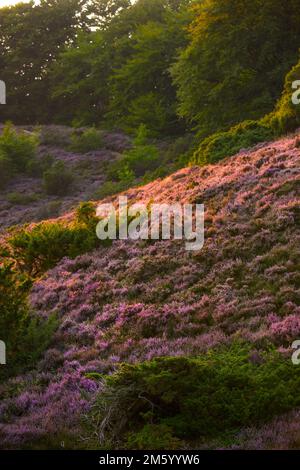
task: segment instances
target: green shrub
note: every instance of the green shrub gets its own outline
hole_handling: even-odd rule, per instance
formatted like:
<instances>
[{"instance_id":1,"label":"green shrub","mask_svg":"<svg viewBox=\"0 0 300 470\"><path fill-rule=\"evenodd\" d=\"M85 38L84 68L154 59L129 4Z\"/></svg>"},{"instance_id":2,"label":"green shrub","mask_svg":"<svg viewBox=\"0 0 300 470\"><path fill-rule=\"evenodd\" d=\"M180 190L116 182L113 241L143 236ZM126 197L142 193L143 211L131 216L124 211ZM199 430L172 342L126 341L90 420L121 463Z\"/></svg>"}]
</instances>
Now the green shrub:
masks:
<instances>
[{"instance_id":1,"label":"green shrub","mask_svg":"<svg viewBox=\"0 0 300 470\"><path fill-rule=\"evenodd\" d=\"M182 166L187 164L193 153L195 143L194 142L194 136L191 134L185 134L187 135L181 136L174 140L172 142L168 147L165 153L165 162L173 162L178 163Z\"/></svg>"},{"instance_id":2,"label":"green shrub","mask_svg":"<svg viewBox=\"0 0 300 470\"><path fill-rule=\"evenodd\" d=\"M57 326L57 319L53 316L46 320L30 315L26 301L27 292L31 285L30 280L16 272L13 268L13 264L5 262L0 267L0 323L1 339L6 343L7 366L0 369L0 376L1 380L5 379L9 376L14 375L33 366L48 345Z\"/></svg>"},{"instance_id":3,"label":"green shrub","mask_svg":"<svg viewBox=\"0 0 300 470\"><path fill-rule=\"evenodd\" d=\"M1 151L1 148L0 151L0 189L1 189L5 188L13 176L14 172L13 167L9 159L4 152Z\"/></svg>"},{"instance_id":4,"label":"green shrub","mask_svg":"<svg viewBox=\"0 0 300 470\"><path fill-rule=\"evenodd\" d=\"M94 128L90 128L80 133L74 133L71 138L72 143L71 144L71 150L75 152L86 153L90 151L102 149L103 147L103 142L102 133L98 130Z\"/></svg>"},{"instance_id":5,"label":"green shrub","mask_svg":"<svg viewBox=\"0 0 300 470\"><path fill-rule=\"evenodd\" d=\"M27 173L31 164L36 161L36 151L38 143L38 137L34 134L27 134L24 132L17 132L10 123L4 127L2 134L0 136L0 188L4 188L16 173Z\"/></svg>"},{"instance_id":6,"label":"green shrub","mask_svg":"<svg viewBox=\"0 0 300 470\"><path fill-rule=\"evenodd\" d=\"M215 163L224 158L236 154L243 148L248 148L260 142L271 140L274 136L274 133L269 126L258 121L245 121L224 132L220 132L213 134L202 141L193 156L190 162L192 164L196 164L203 165L211 163Z\"/></svg>"},{"instance_id":7,"label":"green shrub","mask_svg":"<svg viewBox=\"0 0 300 470\"><path fill-rule=\"evenodd\" d=\"M133 143L133 147L129 150L123 153L122 158L111 164L107 172L108 177L112 180L119 181L132 182L137 177L143 176L146 171L153 171L160 164L160 156L157 147L148 143L148 133L147 128L143 125L141 125L138 130L136 137Z\"/></svg>"},{"instance_id":8,"label":"green shrub","mask_svg":"<svg viewBox=\"0 0 300 470\"><path fill-rule=\"evenodd\" d=\"M297 65L293 67L291 71L287 75L285 81L284 89L282 95L277 104L274 111L265 117L262 121L265 124L271 127L277 135L281 135L285 133L290 132L296 129L300 124L300 109L299 105L293 104L292 99L292 95L295 90L292 87L292 83L297 80L300 80L300 60Z\"/></svg>"},{"instance_id":9,"label":"green shrub","mask_svg":"<svg viewBox=\"0 0 300 470\"><path fill-rule=\"evenodd\" d=\"M91 230L87 227L78 224L66 225L62 222L44 222L37 225L31 229L27 228L18 229L8 240L10 251L10 257L16 261L18 266L23 272L27 272L33 276L40 274L55 266L64 256L74 258L79 255L92 250L96 246L99 241L94 230Z\"/></svg>"},{"instance_id":10,"label":"green shrub","mask_svg":"<svg viewBox=\"0 0 300 470\"><path fill-rule=\"evenodd\" d=\"M97 433L99 424L104 437L103 446L106 441L122 447L135 444L140 448L160 448L157 442L157 433L149 433L149 425L166 426L171 430L169 438L182 440L217 437L234 432L245 426L258 425L300 404L299 388L300 384L299 372L289 359L284 359L278 352L261 353L261 361L251 361L251 348L238 344L233 344L230 348L211 351L196 358L178 357L158 358L139 364L123 364L116 373L105 378L104 387L96 398L90 417Z\"/></svg>"},{"instance_id":11,"label":"green shrub","mask_svg":"<svg viewBox=\"0 0 300 470\"><path fill-rule=\"evenodd\" d=\"M95 205L91 202L82 202L78 207L76 210L76 220L78 224L82 224L86 227L90 229L91 231L95 231L96 229L97 224L99 220L96 215L96 209Z\"/></svg>"},{"instance_id":12,"label":"green shrub","mask_svg":"<svg viewBox=\"0 0 300 470\"><path fill-rule=\"evenodd\" d=\"M63 161L56 161L52 166L52 167L45 171L43 175L43 185L45 190L48 195L52 195L63 196L69 193L73 183L74 178L70 170L67 169Z\"/></svg>"},{"instance_id":13,"label":"green shrub","mask_svg":"<svg viewBox=\"0 0 300 470\"><path fill-rule=\"evenodd\" d=\"M34 177L38 177L42 176L45 171L51 168L55 161L54 157L50 154L47 154L42 157L41 158L30 161L27 166L27 172L30 176Z\"/></svg>"},{"instance_id":14,"label":"green shrub","mask_svg":"<svg viewBox=\"0 0 300 470\"><path fill-rule=\"evenodd\" d=\"M1 159L6 158L11 164L12 173L17 172L25 172L30 162L36 158L36 151L38 143L38 138L36 134L31 134L23 132L17 132L11 124L7 124L4 129L0 138L0 151Z\"/></svg>"}]
</instances>

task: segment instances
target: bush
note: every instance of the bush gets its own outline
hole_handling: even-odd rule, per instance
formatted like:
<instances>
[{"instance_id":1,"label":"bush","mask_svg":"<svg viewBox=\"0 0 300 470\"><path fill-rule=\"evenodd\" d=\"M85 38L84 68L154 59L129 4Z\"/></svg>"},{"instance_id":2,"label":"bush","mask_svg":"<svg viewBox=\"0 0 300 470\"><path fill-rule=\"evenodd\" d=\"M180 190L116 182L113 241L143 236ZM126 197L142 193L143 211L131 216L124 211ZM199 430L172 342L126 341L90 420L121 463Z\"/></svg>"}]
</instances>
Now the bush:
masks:
<instances>
[{"instance_id":1,"label":"bush","mask_svg":"<svg viewBox=\"0 0 300 470\"><path fill-rule=\"evenodd\" d=\"M292 95L293 91L292 84L295 81L300 79L300 60L297 65L287 74L285 81L284 89L282 95L277 104L274 111L265 117L262 121L265 124L271 127L276 134L277 135L281 135L285 133L290 132L294 130L300 126L300 110L299 105L292 104Z\"/></svg>"},{"instance_id":2,"label":"bush","mask_svg":"<svg viewBox=\"0 0 300 470\"><path fill-rule=\"evenodd\" d=\"M34 177L38 177L42 176L45 171L51 168L55 161L54 157L50 154L47 154L42 156L41 158L30 161L27 166L27 171L30 176Z\"/></svg>"},{"instance_id":3,"label":"bush","mask_svg":"<svg viewBox=\"0 0 300 470\"><path fill-rule=\"evenodd\" d=\"M71 144L71 150L75 152L86 153L90 151L102 149L103 147L103 140L101 132L94 128L90 128L80 133L74 133L71 138L72 143Z\"/></svg>"},{"instance_id":4,"label":"bush","mask_svg":"<svg viewBox=\"0 0 300 470\"><path fill-rule=\"evenodd\" d=\"M192 164L196 164L203 165L217 162L225 157L231 156L239 152L243 148L248 148L260 142L271 140L274 136L274 133L269 126L258 121L245 121L224 132L219 132L212 135L203 140L194 154L190 162Z\"/></svg>"},{"instance_id":5,"label":"bush","mask_svg":"<svg viewBox=\"0 0 300 470\"><path fill-rule=\"evenodd\" d=\"M103 436L102 445L106 442L122 447L131 446L134 442L137 447L151 449L160 448L157 439L157 432L148 431L151 424L162 428L167 426L170 434L168 439L192 439L220 437L226 433L232 433L244 426L258 425L300 404L299 390L300 378L298 371L289 359L285 359L276 352L264 353L259 364L252 361L250 347L234 343L230 348L207 353L195 358L177 357L159 358L139 364L123 364L116 373L105 378L104 387L96 398L91 414L91 419L96 427L95 432Z\"/></svg>"},{"instance_id":6,"label":"bush","mask_svg":"<svg viewBox=\"0 0 300 470\"><path fill-rule=\"evenodd\" d=\"M146 171L152 171L158 166L160 161L159 154L157 147L148 143L148 133L147 128L143 125L141 125L138 130L131 149L123 153L122 158L111 165L107 172L109 178L116 181L125 181L130 182L134 180L134 178L139 177L144 175Z\"/></svg>"},{"instance_id":7,"label":"bush","mask_svg":"<svg viewBox=\"0 0 300 470\"><path fill-rule=\"evenodd\" d=\"M90 229L91 231L95 231L96 229L97 224L99 220L96 215L96 208L94 204L90 202L82 202L78 207L76 210L76 220L78 224L82 224L86 227Z\"/></svg>"},{"instance_id":8,"label":"bush","mask_svg":"<svg viewBox=\"0 0 300 470\"><path fill-rule=\"evenodd\" d=\"M4 129L0 138L0 173L1 177L0 184L0 189L6 186L15 174L27 172L29 167L36 159L36 151L38 143L37 135L18 132L13 128L11 124L7 124Z\"/></svg>"},{"instance_id":9,"label":"bush","mask_svg":"<svg viewBox=\"0 0 300 470\"><path fill-rule=\"evenodd\" d=\"M3 263L0 267L0 323L1 339L6 343L7 367L1 369L0 374L1 380L33 366L48 345L57 326L57 320L53 316L46 320L30 315L28 309L26 301L26 296L31 283L26 277L22 276L15 271L10 263Z\"/></svg>"},{"instance_id":10,"label":"bush","mask_svg":"<svg viewBox=\"0 0 300 470\"><path fill-rule=\"evenodd\" d=\"M32 277L38 275L53 267L64 257L74 258L79 255L92 250L96 246L99 241L96 236L96 232L84 226L78 224L66 225L62 222L44 222L37 225L31 229L27 228L22 228L16 231L8 240L10 251L10 257L16 261L18 266L21 271L29 273Z\"/></svg>"},{"instance_id":11,"label":"bush","mask_svg":"<svg viewBox=\"0 0 300 470\"><path fill-rule=\"evenodd\" d=\"M70 170L67 169L63 161L56 161L52 166L52 167L45 171L43 175L43 182L44 188L47 194L50 195L64 196L64 195L68 194L73 184L74 178Z\"/></svg>"}]
</instances>

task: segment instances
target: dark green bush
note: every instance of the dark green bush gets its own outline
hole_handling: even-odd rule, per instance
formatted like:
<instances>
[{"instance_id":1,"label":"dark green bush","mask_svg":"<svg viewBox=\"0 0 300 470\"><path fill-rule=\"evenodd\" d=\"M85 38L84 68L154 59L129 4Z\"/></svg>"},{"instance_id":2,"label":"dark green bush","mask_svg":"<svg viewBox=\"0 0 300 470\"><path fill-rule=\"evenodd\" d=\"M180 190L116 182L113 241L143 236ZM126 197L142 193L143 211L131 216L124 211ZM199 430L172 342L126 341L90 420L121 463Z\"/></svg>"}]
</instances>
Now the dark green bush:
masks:
<instances>
[{"instance_id":1,"label":"dark green bush","mask_svg":"<svg viewBox=\"0 0 300 470\"><path fill-rule=\"evenodd\" d=\"M104 437L103 444L107 441L122 446L130 446L134 443L139 447L151 449L157 445L157 432L153 441L149 440L149 425L166 426L171 430L170 439L194 439L215 437L234 432L244 426L258 425L300 404L299 388L300 384L299 372L289 359L284 359L278 352L262 353L261 361L252 361L250 347L234 344L230 348L204 354L196 358L179 357L159 358L139 364L123 364L116 373L106 378L104 388L96 399L91 416L92 422L100 424L101 433Z\"/></svg>"},{"instance_id":2,"label":"dark green bush","mask_svg":"<svg viewBox=\"0 0 300 470\"><path fill-rule=\"evenodd\" d=\"M56 161L52 166L52 167L45 171L43 175L43 183L45 191L48 195L52 195L63 196L69 193L70 190L74 181L74 178L70 170L67 169L63 161Z\"/></svg>"},{"instance_id":3,"label":"dark green bush","mask_svg":"<svg viewBox=\"0 0 300 470\"><path fill-rule=\"evenodd\" d=\"M294 81L300 80L300 60L297 65L293 67L291 71L287 75L285 81L284 89L282 95L277 104L274 111L265 117L262 122L271 127L277 135L281 135L285 133L290 132L294 130L300 126L300 105L293 104L292 99L292 95L296 89L291 88Z\"/></svg>"},{"instance_id":4,"label":"dark green bush","mask_svg":"<svg viewBox=\"0 0 300 470\"><path fill-rule=\"evenodd\" d=\"M248 148L260 142L271 140L274 136L274 133L269 126L258 121L245 121L224 132L219 132L208 137L202 141L193 156L190 163L195 164L203 165L211 163L215 163L224 158L236 154L243 148Z\"/></svg>"},{"instance_id":5,"label":"dark green bush","mask_svg":"<svg viewBox=\"0 0 300 470\"><path fill-rule=\"evenodd\" d=\"M38 138L36 134L31 134L23 132L17 132L10 123L4 127L2 134L0 136L0 173L1 177L0 186L4 187L15 174L20 173L28 172L28 167L36 158L36 151L38 143Z\"/></svg>"},{"instance_id":6,"label":"dark green bush","mask_svg":"<svg viewBox=\"0 0 300 470\"><path fill-rule=\"evenodd\" d=\"M0 323L1 339L6 343L7 366L0 369L0 376L1 380L33 366L48 345L57 326L57 321L55 317L51 317L47 320L36 317L30 314L26 301L27 292L31 284L30 280L26 277L19 274L13 267L13 263L4 262L0 267Z\"/></svg>"},{"instance_id":7,"label":"dark green bush","mask_svg":"<svg viewBox=\"0 0 300 470\"><path fill-rule=\"evenodd\" d=\"M152 171L157 168L160 162L160 158L158 150L156 146L148 143L148 133L147 128L143 125L141 125L138 130L136 137L133 143L133 147L129 150L123 153L122 158L111 164L107 172L108 178L115 181L123 181L132 182L137 177L143 176L146 171Z\"/></svg>"},{"instance_id":8,"label":"dark green bush","mask_svg":"<svg viewBox=\"0 0 300 470\"><path fill-rule=\"evenodd\" d=\"M86 153L90 151L102 149L103 147L103 140L102 133L98 130L94 128L89 128L79 134L75 132L71 138L72 143L71 144L71 150L75 152Z\"/></svg>"},{"instance_id":9,"label":"dark green bush","mask_svg":"<svg viewBox=\"0 0 300 470\"><path fill-rule=\"evenodd\" d=\"M54 157L50 154L47 154L42 157L41 158L30 161L28 165L27 166L27 171L30 176L34 177L38 177L43 176L44 172L51 168L55 161Z\"/></svg>"},{"instance_id":10,"label":"dark green bush","mask_svg":"<svg viewBox=\"0 0 300 470\"><path fill-rule=\"evenodd\" d=\"M22 228L18 230L7 240L10 248L10 257L15 260L22 271L34 276L44 272L53 267L64 257L69 257L74 258L79 255L92 250L96 246L99 241L96 236L96 232L85 226L79 224L67 225L62 222L42 222L31 229L27 228Z\"/></svg>"}]
</instances>

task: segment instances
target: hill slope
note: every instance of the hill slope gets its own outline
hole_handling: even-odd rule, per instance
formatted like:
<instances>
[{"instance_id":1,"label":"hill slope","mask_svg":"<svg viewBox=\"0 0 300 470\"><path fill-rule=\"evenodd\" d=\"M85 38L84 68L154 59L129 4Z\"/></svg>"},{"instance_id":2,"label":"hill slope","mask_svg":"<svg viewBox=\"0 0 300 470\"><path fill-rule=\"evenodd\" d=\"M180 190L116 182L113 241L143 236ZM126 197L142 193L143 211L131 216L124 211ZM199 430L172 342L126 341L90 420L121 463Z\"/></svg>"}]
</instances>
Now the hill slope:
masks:
<instances>
[{"instance_id":1,"label":"hill slope","mask_svg":"<svg viewBox=\"0 0 300 470\"><path fill-rule=\"evenodd\" d=\"M300 144L297 135L245 151L214 166L185 168L167 178L127 192L130 201L175 202L200 202L205 204L205 245L200 252L187 252L181 242L163 241L153 243L116 241L110 248L101 248L72 260L66 258L34 284L30 296L31 307L43 317L57 311L60 323L51 346L32 372L11 380L0 387L1 447L59 447L61 439L74 447L80 445L80 419L87 412L94 397L103 386L86 374L112 372L119 362L139 362L161 356L196 356L208 350L240 340L250 343L252 350L249 361L260 362L260 351L272 343L284 355L290 356L291 343L300 337ZM239 430L236 446L263 448L273 447L278 448L299 446L300 413L295 410L289 414L268 423L260 429Z\"/></svg>"}]
</instances>

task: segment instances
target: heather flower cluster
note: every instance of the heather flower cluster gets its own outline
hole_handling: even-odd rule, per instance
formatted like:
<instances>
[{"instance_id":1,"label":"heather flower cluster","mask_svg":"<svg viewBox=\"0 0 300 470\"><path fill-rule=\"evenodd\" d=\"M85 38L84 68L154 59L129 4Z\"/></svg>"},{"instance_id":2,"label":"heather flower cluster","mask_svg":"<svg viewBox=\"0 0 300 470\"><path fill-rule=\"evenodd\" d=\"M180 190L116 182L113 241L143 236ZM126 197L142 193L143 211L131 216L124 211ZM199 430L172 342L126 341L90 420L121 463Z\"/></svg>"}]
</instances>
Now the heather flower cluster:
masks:
<instances>
[{"instance_id":1,"label":"heather flower cluster","mask_svg":"<svg viewBox=\"0 0 300 470\"><path fill-rule=\"evenodd\" d=\"M205 244L200 252L187 252L182 241L115 241L110 248L101 248L72 260L66 258L34 284L30 294L30 307L44 318L56 313L59 319L59 326L50 346L34 371L0 386L0 440L3 447L25 447L36 440L46 440L49 435L56 437L58 442L64 434L78 447L81 420L89 408L93 395L102 386L91 378L90 373L106 374L114 371L120 362L137 362L160 356L195 355L238 339L253 344L253 350L258 351L273 343L281 353L289 353L292 342L300 337L300 280L299 265L300 243L300 151L293 136L273 143L262 145L251 151L245 151L214 166L186 168L167 178L127 192L128 199L142 201L194 203L198 201L205 203ZM281 417L260 430L242 430L238 437L238 447L274 448L286 445L299 437L298 427L294 425L293 416L299 421L299 412L295 411L287 423ZM291 434L284 441L280 429ZM254 353L253 360L259 360L259 354Z\"/></svg>"}]
</instances>

